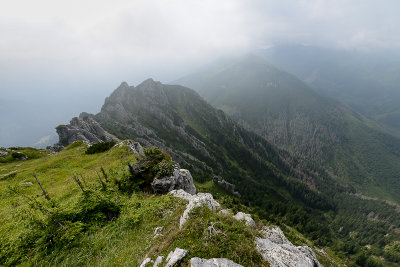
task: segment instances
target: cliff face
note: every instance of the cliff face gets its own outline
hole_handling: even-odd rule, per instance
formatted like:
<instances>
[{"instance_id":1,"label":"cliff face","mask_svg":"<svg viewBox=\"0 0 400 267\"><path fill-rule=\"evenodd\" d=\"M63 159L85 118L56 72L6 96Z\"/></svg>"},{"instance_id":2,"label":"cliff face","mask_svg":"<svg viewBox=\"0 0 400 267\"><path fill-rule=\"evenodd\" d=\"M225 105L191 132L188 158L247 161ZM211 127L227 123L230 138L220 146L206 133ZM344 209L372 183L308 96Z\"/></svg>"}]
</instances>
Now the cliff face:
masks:
<instances>
[{"instance_id":1,"label":"cliff face","mask_svg":"<svg viewBox=\"0 0 400 267\"><path fill-rule=\"evenodd\" d=\"M59 136L59 145L66 146L76 141L80 140L89 143L95 143L113 141L117 141L118 139L107 132L93 119L90 117L84 115L79 118L73 118L68 125L59 125L56 129L57 133Z\"/></svg>"}]
</instances>

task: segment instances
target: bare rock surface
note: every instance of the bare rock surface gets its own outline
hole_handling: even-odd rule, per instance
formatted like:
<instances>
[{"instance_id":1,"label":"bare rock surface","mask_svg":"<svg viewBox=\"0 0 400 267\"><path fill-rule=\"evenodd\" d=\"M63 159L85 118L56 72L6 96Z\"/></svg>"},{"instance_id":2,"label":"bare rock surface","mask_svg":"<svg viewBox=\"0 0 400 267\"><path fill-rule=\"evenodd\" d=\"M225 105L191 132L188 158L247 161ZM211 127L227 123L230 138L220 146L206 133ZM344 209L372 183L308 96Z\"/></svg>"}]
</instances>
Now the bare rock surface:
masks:
<instances>
[{"instance_id":1,"label":"bare rock surface","mask_svg":"<svg viewBox=\"0 0 400 267\"><path fill-rule=\"evenodd\" d=\"M180 227L181 227L185 224L189 217L190 211L197 207L206 206L211 210L216 210L222 206L218 203L218 202L214 200L212 195L208 193L199 193L195 195L191 195L183 190L181 189L179 190L174 190L170 192L170 193L176 197L178 197L189 201L183 214L180 219Z\"/></svg>"},{"instance_id":2,"label":"bare rock surface","mask_svg":"<svg viewBox=\"0 0 400 267\"><path fill-rule=\"evenodd\" d=\"M158 256L155 261L153 267L158 267L163 261L164 257L162 256Z\"/></svg>"},{"instance_id":3,"label":"bare rock surface","mask_svg":"<svg viewBox=\"0 0 400 267\"><path fill-rule=\"evenodd\" d=\"M192 267L243 267L243 266L232 261L228 259L224 258L200 259L202 258L195 257L193 258L191 258L190 263Z\"/></svg>"},{"instance_id":4,"label":"bare rock surface","mask_svg":"<svg viewBox=\"0 0 400 267\"><path fill-rule=\"evenodd\" d=\"M228 209L223 209L218 212L221 214L228 215L232 215L232 211Z\"/></svg>"},{"instance_id":5,"label":"bare rock surface","mask_svg":"<svg viewBox=\"0 0 400 267\"><path fill-rule=\"evenodd\" d=\"M167 263L165 266L166 267L171 267L178 263L182 261L182 260L188 253L188 251L183 249L177 248L172 252L172 250L168 255L166 259Z\"/></svg>"},{"instance_id":6,"label":"bare rock surface","mask_svg":"<svg viewBox=\"0 0 400 267\"><path fill-rule=\"evenodd\" d=\"M154 237L152 238L156 238L163 235L160 233L163 231L164 227L156 227L154 233Z\"/></svg>"},{"instance_id":7,"label":"bare rock surface","mask_svg":"<svg viewBox=\"0 0 400 267\"><path fill-rule=\"evenodd\" d=\"M7 156L9 153L6 151L0 150L0 157L5 156Z\"/></svg>"},{"instance_id":8,"label":"bare rock surface","mask_svg":"<svg viewBox=\"0 0 400 267\"><path fill-rule=\"evenodd\" d=\"M241 197L240 193L236 191L235 190L235 185L226 181L219 176L215 176L213 179L213 182L217 185L233 195L237 196L239 198Z\"/></svg>"},{"instance_id":9,"label":"bare rock surface","mask_svg":"<svg viewBox=\"0 0 400 267\"><path fill-rule=\"evenodd\" d=\"M177 166L174 170L172 176L159 178L155 178L151 184L152 188L155 193L162 194L166 194L173 190L177 190L182 189L192 195L196 194L196 188L193 182L193 178L190 173L190 171L185 169L181 169Z\"/></svg>"},{"instance_id":10,"label":"bare rock surface","mask_svg":"<svg viewBox=\"0 0 400 267\"><path fill-rule=\"evenodd\" d=\"M117 144L118 147L124 146L124 145L128 147L132 152L139 155L143 157L145 157L144 150L143 152L143 147L141 146L139 142L135 142L131 140L126 140Z\"/></svg>"},{"instance_id":11,"label":"bare rock surface","mask_svg":"<svg viewBox=\"0 0 400 267\"><path fill-rule=\"evenodd\" d=\"M271 226L269 227L264 227L262 231L263 238L256 237L256 247L260 254L262 255L263 259L269 262L271 267L301 266L302 267L320 267L322 266L317 259L315 254L309 247L305 246L294 246L284 235L280 228L275 226Z\"/></svg>"},{"instance_id":12,"label":"bare rock surface","mask_svg":"<svg viewBox=\"0 0 400 267\"><path fill-rule=\"evenodd\" d=\"M59 144L65 146L66 146L76 141L83 141L89 143L97 143L107 141L117 141L117 139L102 128L99 123L95 121L92 117L88 116L83 116L83 118L73 118L68 125L61 125L55 128L59 137Z\"/></svg>"},{"instance_id":13,"label":"bare rock surface","mask_svg":"<svg viewBox=\"0 0 400 267\"><path fill-rule=\"evenodd\" d=\"M150 259L152 258L147 258L145 259L144 259L140 266L140 267L144 267L150 263L154 262Z\"/></svg>"},{"instance_id":14,"label":"bare rock surface","mask_svg":"<svg viewBox=\"0 0 400 267\"><path fill-rule=\"evenodd\" d=\"M264 237L268 239L274 243L279 244L291 244L291 243L286 237L280 228L276 226L268 226L270 227L265 227L260 231L263 235Z\"/></svg>"},{"instance_id":15,"label":"bare rock surface","mask_svg":"<svg viewBox=\"0 0 400 267\"><path fill-rule=\"evenodd\" d=\"M244 220L246 225L250 226L254 228L256 227L255 221L252 218L250 214L247 214L242 212L238 212L235 216L232 217L236 219L237 220L242 221Z\"/></svg>"}]
</instances>

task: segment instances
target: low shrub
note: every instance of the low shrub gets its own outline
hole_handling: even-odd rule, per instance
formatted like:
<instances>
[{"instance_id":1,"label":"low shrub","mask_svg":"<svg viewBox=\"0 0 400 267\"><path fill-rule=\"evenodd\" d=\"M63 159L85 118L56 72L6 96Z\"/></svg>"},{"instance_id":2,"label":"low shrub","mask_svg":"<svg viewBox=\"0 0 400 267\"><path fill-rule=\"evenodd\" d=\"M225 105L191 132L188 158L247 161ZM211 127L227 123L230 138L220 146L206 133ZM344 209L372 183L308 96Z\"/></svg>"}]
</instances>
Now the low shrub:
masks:
<instances>
[{"instance_id":1,"label":"low shrub","mask_svg":"<svg viewBox=\"0 0 400 267\"><path fill-rule=\"evenodd\" d=\"M161 177L165 177L170 176L174 173L173 172L175 165L175 163L174 162L170 160L164 159L153 167L153 171L154 171L156 177L160 178Z\"/></svg>"},{"instance_id":2,"label":"low shrub","mask_svg":"<svg viewBox=\"0 0 400 267\"><path fill-rule=\"evenodd\" d=\"M116 143L117 142L111 141L109 142L104 142L93 144L89 147L87 149L85 153L88 154L92 154L104 152L112 148Z\"/></svg>"},{"instance_id":3,"label":"low shrub","mask_svg":"<svg viewBox=\"0 0 400 267\"><path fill-rule=\"evenodd\" d=\"M27 156L21 152L12 152L12 154L11 154L14 159L21 159Z\"/></svg>"}]
</instances>

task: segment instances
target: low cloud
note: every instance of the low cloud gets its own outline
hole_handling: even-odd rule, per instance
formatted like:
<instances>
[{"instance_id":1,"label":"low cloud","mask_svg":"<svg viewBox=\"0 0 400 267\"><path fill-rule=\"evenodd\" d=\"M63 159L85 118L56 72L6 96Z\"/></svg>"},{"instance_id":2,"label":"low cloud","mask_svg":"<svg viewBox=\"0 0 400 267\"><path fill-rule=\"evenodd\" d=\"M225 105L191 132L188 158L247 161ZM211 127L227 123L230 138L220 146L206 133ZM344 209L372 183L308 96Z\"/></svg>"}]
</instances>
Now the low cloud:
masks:
<instances>
[{"instance_id":1,"label":"low cloud","mask_svg":"<svg viewBox=\"0 0 400 267\"><path fill-rule=\"evenodd\" d=\"M51 123L84 110L95 111L94 106L99 107L103 99L123 80L135 85L148 76L166 82L180 77L200 66L220 57L250 52L255 49L283 43L298 43L344 49L374 50L379 49L398 49L400 45L400 18L397 13L400 8L400 2L396 0L379 1L365 0L339 0L335 1L321 0L257 0L253 1L237 0L204 0L200 1L180 0L121 0L117 1L93 0L81 1L17 0L3 3L0 13L0 101L19 109L29 120L29 110L33 110L38 101L52 103ZM12 110L3 105L3 114L11 114L6 118L0 118L0 121L14 122L6 124L7 129L0 132L0 139L5 145L4 131L9 136L17 136L12 132L22 131L16 121L21 121L21 117L13 117ZM24 104L18 104L14 99L22 99ZM45 121L47 115L44 110L41 115Z\"/></svg>"}]
</instances>

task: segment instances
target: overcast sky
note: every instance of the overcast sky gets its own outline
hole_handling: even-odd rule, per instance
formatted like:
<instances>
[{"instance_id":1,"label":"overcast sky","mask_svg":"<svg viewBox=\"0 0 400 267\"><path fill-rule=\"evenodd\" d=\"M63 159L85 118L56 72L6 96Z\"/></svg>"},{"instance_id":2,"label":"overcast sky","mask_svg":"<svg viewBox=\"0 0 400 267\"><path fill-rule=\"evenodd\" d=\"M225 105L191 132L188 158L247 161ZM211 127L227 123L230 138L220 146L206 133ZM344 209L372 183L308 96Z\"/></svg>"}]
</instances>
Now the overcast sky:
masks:
<instances>
[{"instance_id":1,"label":"overcast sky","mask_svg":"<svg viewBox=\"0 0 400 267\"><path fill-rule=\"evenodd\" d=\"M378 49L400 49L400 1L396 0L324 0L262 0L258 1L238 0L159 0L104 1L100 0L57 0L17 0L9 1L1 0L0 16L0 146L19 145L29 145L61 123L67 123L72 116L77 116L81 111L98 112L104 98L123 81L136 85L142 80L149 77L166 82L179 78L194 69L219 57L244 53L260 48L283 43L297 43L341 49L373 50Z\"/></svg>"}]
</instances>

